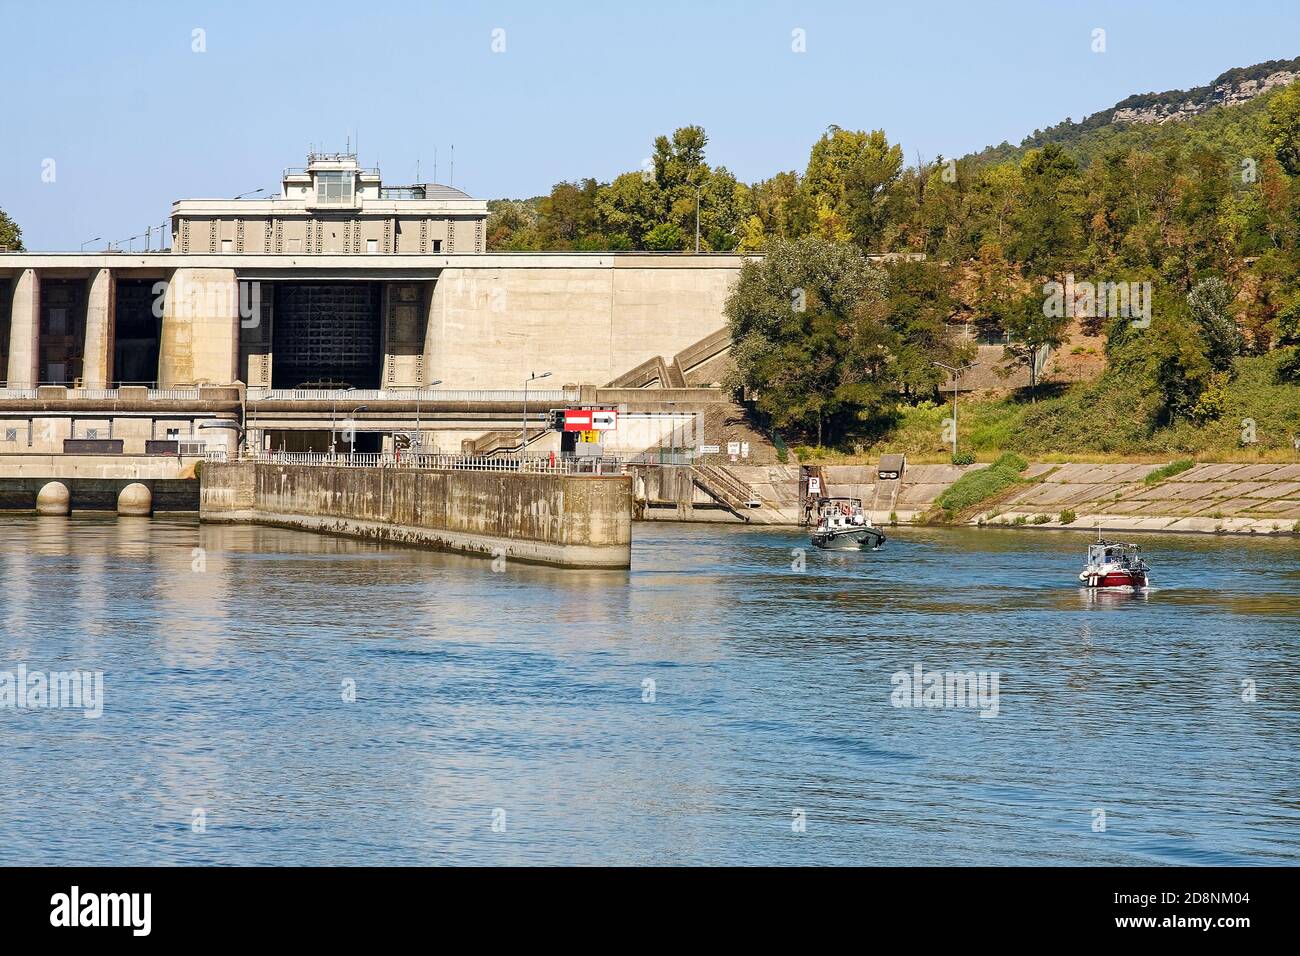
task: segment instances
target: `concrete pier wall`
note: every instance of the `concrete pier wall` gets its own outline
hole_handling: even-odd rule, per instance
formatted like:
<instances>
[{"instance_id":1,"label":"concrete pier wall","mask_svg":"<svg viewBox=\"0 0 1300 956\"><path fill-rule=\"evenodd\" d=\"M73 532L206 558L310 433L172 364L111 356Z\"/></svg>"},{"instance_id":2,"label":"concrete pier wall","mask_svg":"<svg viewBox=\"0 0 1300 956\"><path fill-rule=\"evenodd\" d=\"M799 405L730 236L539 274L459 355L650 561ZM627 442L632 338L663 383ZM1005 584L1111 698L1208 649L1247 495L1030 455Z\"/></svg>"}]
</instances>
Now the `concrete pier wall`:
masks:
<instances>
[{"instance_id":1,"label":"concrete pier wall","mask_svg":"<svg viewBox=\"0 0 1300 956\"><path fill-rule=\"evenodd\" d=\"M200 513L203 521L260 523L558 566L620 569L630 567L632 505L629 478L622 476L577 476L342 467L233 462L222 464L206 463L202 472Z\"/></svg>"}]
</instances>

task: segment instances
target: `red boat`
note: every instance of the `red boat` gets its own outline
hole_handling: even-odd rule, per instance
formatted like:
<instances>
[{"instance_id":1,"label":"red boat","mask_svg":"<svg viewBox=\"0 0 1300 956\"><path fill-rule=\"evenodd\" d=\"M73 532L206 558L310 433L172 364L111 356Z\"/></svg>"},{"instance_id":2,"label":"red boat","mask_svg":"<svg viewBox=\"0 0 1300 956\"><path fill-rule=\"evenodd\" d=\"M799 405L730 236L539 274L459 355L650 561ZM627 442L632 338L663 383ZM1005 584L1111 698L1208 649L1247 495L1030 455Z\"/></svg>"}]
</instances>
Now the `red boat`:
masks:
<instances>
[{"instance_id":1,"label":"red boat","mask_svg":"<svg viewBox=\"0 0 1300 956\"><path fill-rule=\"evenodd\" d=\"M1078 579L1089 588L1125 589L1135 590L1147 587L1149 567L1140 556L1140 548L1133 544L1103 540L1099 535L1098 542L1089 546L1087 564Z\"/></svg>"}]
</instances>

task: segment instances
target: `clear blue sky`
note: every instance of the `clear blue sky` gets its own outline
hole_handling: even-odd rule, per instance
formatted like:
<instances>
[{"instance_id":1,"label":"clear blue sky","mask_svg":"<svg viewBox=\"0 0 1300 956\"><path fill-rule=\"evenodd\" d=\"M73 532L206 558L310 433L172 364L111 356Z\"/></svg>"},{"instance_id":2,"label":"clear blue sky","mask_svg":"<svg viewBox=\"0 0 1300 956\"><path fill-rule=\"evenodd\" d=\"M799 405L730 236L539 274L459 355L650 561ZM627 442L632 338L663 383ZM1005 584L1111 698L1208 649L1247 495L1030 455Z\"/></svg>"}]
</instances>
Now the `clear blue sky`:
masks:
<instances>
[{"instance_id":1,"label":"clear blue sky","mask_svg":"<svg viewBox=\"0 0 1300 956\"><path fill-rule=\"evenodd\" d=\"M451 143L456 144L456 185L481 198L524 197L546 192L558 180L590 175L605 180L640 165L655 135L695 122L710 134L709 159L749 181L805 165L809 146L828 125L883 129L909 156L958 155L1104 108L1130 94L1202 85L1227 68L1300 55L1300 5L1291 0L1156 2L771 2L652 0L648 2L273 2L0 0L5 79L0 88L0 206L20 223L30 249L75 249L88 238L124 239L166 219L172 199L230 196L260 187L275 188L283 166L302 165L309 142L340 149L359 130L361 158L394 183L414 181L417 155L429 180L436 146L445 183ZM1089 49L1094 27L1108 31L1105 54ZM791 31L806 30L807 53L791 52ZM206 30L206 53L191 52L193 29ZM506 52L492 53L492 30L505 29ZM55 159L56 182L40 180L45 159Z\"/></svg>"}]
</instances>

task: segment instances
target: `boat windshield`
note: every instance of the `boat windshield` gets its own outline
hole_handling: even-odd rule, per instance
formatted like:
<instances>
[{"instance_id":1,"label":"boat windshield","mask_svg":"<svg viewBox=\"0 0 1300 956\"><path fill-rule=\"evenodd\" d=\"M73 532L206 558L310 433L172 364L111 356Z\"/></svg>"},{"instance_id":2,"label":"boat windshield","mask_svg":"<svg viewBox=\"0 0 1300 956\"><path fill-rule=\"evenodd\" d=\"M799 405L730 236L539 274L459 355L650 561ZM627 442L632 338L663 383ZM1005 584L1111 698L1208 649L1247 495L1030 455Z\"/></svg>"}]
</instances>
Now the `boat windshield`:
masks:
<instances>
[{"instance_id":1,"label":"boat windshield","mask_svg":"<svg viewBox=\"0 0 1300 956\"><path fill-rule=\"evenodd\" d=\"M1100 543L1089 546L1088 563L1092 565L1117 564L1123 567L1128 567L1134 565L1136 558L1137 548L1131 545L1122 544Z\"/></svg>"}]
</instances>

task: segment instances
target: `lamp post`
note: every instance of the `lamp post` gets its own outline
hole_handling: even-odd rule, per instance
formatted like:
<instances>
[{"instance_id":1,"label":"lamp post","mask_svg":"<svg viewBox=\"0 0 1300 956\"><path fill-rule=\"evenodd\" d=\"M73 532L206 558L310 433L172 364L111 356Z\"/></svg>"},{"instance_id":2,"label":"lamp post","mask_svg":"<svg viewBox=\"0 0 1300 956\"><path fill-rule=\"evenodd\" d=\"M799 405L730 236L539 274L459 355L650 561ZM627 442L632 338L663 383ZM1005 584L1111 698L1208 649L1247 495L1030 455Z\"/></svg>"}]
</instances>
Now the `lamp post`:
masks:
<instances>
[{"instance_id":1,"label":"lamp post","mask_svg":"<svg viewBox=\"0 0 1300 956\"><path fill-rule=\"evenodd\" d=\"M100 241L103 237L96 237L81 243L81 251L85 250L86 245L91 244L89 243Z\"/></svg>"},{"instance_id":2,"label":"lamp post","mask_svg":"<svg viewBox=\"0 0 1300 956\"><path fill-rule=\"evenodd\" d=\"M242 431L243 447L252 454L253 450L250 439L256 420L255 404L269 396L262 396L258 398L246 399L243 412L244 421ZM262 451L259 431L259 443L258 452Z\"/></svg>"},{"instance_id":3,"label":"lamp post","mask_svg":"<svg viewBox=\"0 0 1300 956\"><path fill-rule=\"evenodd\" d=\"M932 361L934 365L943 369L951 375L953 388L953 401L954 411L953 416L952 455L955 462L957 452L958 440L957 436L958 428L958 377L960 373L976 366L979 363L970 363L957 368L940 362Z\"/></svg>"},{"instance_id":4,"label":"lamp post","mask_svg":"<svg viewBox=\"0 0 1300 956\"><path fill-rule=\"evenodd\" d=\"M336 421L337 399L337 392L331 397L331 434L330 453L332 457L336 454L337 436ZM352 387L342 390L345 394L354 390Z\"/></svg>"},{"instance_id":5,"label":"lamp post","mask_svg":"<svg viewBox=\"0 0 1300 956\"><path fill-rule=\"evenodd\" d=\"M520 456L522 460L526 448L527 440L527 409L528 387L532 381L544 378L551 376L552 372L548 371L540 374L535 372L531 373L529 378L525 380L524 385L523 413L522 418Z\"/></svg>"},{"instance_id":6,"label":"lamp post","mask_svg":"<svg viewBox=\"0 0 1300 956\"><path fill-rule=\"evenodd\" d=\"M420 416L420 401L421 389L425 387L431 388L438 385L442 384L442 380L435 380L424 386L417 387L416 392L416 439L417 445L422 445L421 421Z\"/></svg>"},{"instance_id":7,"label":"lamp post","mask_svg":"<svg viewBox=\"0 0 1300 956\"><path fill-rule=\"evenodd\" d=\"M349 420L351 421L350 436L350 445L349 462L351 462L355 454L356 420L356 414L360 411L369 409L367 405L363 404L354 408Z\"/></svg>"}]
</instances>

